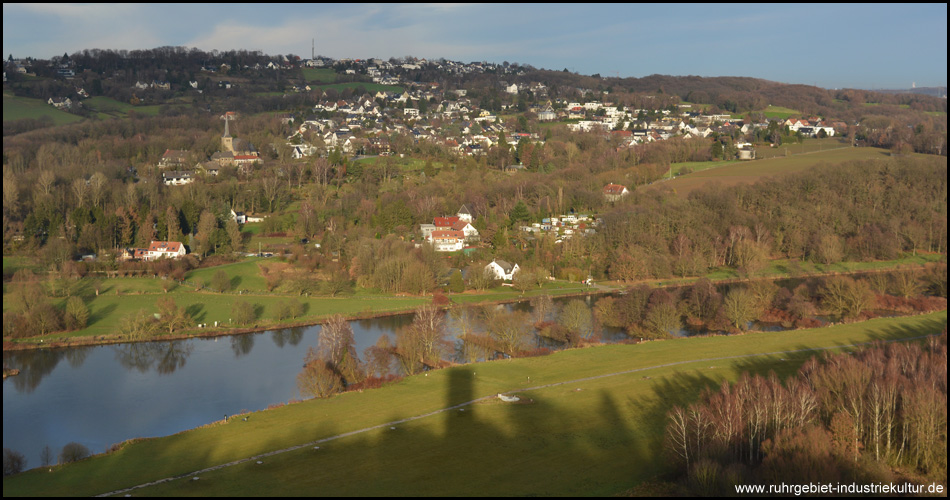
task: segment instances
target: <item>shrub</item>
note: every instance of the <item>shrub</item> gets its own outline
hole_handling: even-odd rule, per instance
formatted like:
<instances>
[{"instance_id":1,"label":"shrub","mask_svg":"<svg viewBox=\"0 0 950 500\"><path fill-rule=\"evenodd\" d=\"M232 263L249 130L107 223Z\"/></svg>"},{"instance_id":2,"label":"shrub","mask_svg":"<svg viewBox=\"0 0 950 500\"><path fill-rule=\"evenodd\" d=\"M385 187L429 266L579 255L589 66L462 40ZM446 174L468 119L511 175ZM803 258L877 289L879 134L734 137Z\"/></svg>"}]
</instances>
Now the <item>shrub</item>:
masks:
<instances>
[{"instance_id":1,"label":"shrub","mask_svg":"<svg viewBox=\"0 0 950 500\"><path fill-rule=\"evenodd\" d=\"M232 307L232 318L234 322L240 325L246 325L252 322L256 319L256 312L254 306L245 301L236 301Z\"/></svg>"},{"instance_id":2,"label":"shrub","mask_svg":"<svg viewBox=\"0 0 950 500\"><path fill-rule=\"evenodd\" d=\"M223 293L229 290L231 286L231 279L224 270L218 270L213 276L211 282L211 288L218 292Z\"/></svg>"},{"instance_id":3,"label":"shrub","mask_svg":"<svg viewBox=\"0 0 950 500\"><path fill-rule=\"evenodd\" d=\"M434 292L432 299L432 304L438 306L442 306L450 304L451 302L449 298L443 294L438 292Z\"/></svg>"},{"instance_id":4,"label":"shrub","mask_svg":"<svg viewBox=\"0 0 950 500\"><path fill-rule=\"evenodd\" d=\"M26 463L26 459L23 454L7 448L3 448L3 474L4 476L16 474L22 471Z\"/></svg>"},{"instance_id":5,"label":"shrub","mask_svg":"<svg viewBox=\"0 0 950 500\"><path fill-rule=\"evenodd\" d=\"M66 329L71 331L85 328L87 324L89 315L89 310L81 298L76 296L70 296L66 303L66 309L64 317L64 321Z\"/></svg>"},{"instance_id":6,"label":"shrub","mask_svg":"<svg viewBox=\"0 0 950 500\"><path fill-rule=\"evenodd\" d=\"M90 454L90 450L85 446L76 442L70 442L63 447L59 456L59 463L62 464L78 461L88 457Z\"/></svg>"}]
</instances>

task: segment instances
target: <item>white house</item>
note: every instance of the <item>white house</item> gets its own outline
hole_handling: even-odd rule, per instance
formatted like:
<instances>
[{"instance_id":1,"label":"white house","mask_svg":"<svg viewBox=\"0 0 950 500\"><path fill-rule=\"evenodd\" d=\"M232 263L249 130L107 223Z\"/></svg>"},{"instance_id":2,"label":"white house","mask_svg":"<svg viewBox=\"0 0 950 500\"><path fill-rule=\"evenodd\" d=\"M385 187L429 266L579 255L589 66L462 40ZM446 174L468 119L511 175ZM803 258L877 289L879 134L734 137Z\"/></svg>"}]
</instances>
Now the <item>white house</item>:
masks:
<instances>
[{"instance_id":1,"label":"white house","mask_svg":"<svg viewBox=\"0 0 950 500\"><path fill-rule=\"evenodd\" d=\"M463 250L465 241L465 235L460 231L450 229L434 230L431 234L431 241L436 251L447 252Z\"/></svg>"},{"instance_id":2,"label":"white house","mask_svg":"<svg viewBox=\"0 0 950 500\"><path fill-rule=\"evenodd\" d=\"M230 211L231 218L239 224L243 225L247 222L247 218L244 212L235 212L232 208Z\"/></svg>"},{"instance_id":3,"label":"white house","mask_svg":"<svg viewBox=\"0 0 950 500\"><path fill-rule=\"evenodd\" d=\"M518 272L519 268L518 264L511 264L503 260L496 259L484 267L486 269L493 273L496 279L506 280L509 281L513 279L513 275Z\"/></svg>"},{"instance_id":4,"label":"white house","mask_svg":"<svg viewBox=\"0 0 950 500\"><path fill-rule=\"evenodd\" d=\"M604 195L607 201L618 201L624 196L629 195L629 190L624 186L611 183L604 187Z\"/></svg>"},{"instance_id":5,"label":"white house","mask_svg":"<svg viewBox=\"0 0 950 500\"><path fill-rule=\"evenodd\" d=\"M473 217L467 205L462 205L462 206L457 213L457 217L458 217L460 221L463 221L471 223L473 221Z\"/></svg>"},{"instance_id":6,"label":"white house","mask_svg":"<svg viewBox=\"0 0 950 500\"><path fill-rule=\"evenodd\" d=\"M171 171L162 173L163 180L165 185L183 185L191 183L195 180L194 179L191 172L183 171Z\"/></svg>"},{"instance_id":7,"label":"white house","mask_svg":"<svg viewBox=\"0 0 950 500\"><path fill-rule=\"evenodd\" d=\"M171 241L152 241L143 256L143 260L149 261L158 259L159 258L177 258L183 256L187 253L182 243Z\"/></svg>"}]
</instances>

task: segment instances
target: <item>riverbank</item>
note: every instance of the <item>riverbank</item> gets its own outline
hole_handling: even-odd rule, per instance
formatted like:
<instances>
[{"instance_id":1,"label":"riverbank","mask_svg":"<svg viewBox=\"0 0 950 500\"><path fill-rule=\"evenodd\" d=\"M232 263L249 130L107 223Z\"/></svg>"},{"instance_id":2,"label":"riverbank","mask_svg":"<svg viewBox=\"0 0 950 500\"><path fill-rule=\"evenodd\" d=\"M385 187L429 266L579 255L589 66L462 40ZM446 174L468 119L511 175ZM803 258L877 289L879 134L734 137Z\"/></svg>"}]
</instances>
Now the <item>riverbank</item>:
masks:
<instances>
[{"instance_id":1,"label":"riverbank","mask_svg":"<svg viewBox=\"0 0 950 500\"><path fill-rule=\"evenodd\" d=\"M291 322L256 322L254 326L238 327L213 327L193 328L170 334L161 334L143 338L131 338L113 334L80 336L57 333L40 338L3 339L3 351L73 347L220 337L262 332L272 330L307 327L324 323L337 310ZM447 295L452 303L441 307L446 308L470 304L504 304L520 302L542 294L547 294L552 297L579 297L620 292L626 287L644 285L660 288L674 288L688 286L696 282L700 277L675 279L649 280L632 283L625 283L605 281L582 289L558 287L539 290L532 290L525 294L518 294L506 291L467 292ZM740 284L755 281L773 281L787 279L804 279L835 276L864 275L911 269L923 269L933 261L926 264L904 264L893 266L797 273L776 272L783 266L778 266L773 272L763 276L706 278L716 285ZM412 305L385 310L364 310L345 312L340 313L348 320L358 320L394 316L411 313L421 305L431 300L432 296L415 297L393 297L389 299L407 299L414 302ZM301 298L294 296L260 296L253 294L223 295L204 292L190 292L184 296L193 302L198 302L194 294L206 296L211 300L219 300L223 297L231 297L235 300L250 300L256 297L269 300ZM359 304L368 299L362 297L330 299L336 303ZM130 294L122 296L137 300L162 294ZM321 300L313 297L305 300Z\"/></svg>"},{"instance_id":2,"label":"riverbank","mask_svg":"<svg viewBox=\"0 0 950 500\"><path fill-rule=\"evenodd\" d=\"M27 339L20 339L16 342L4 339L3 344L3 351L14 351L121 344L147 342L173 341L200 338L224 337L275 330L307 327L323 324L329 316L321 316L290 323L259 323L249 327L226 328L214 327L191 329L176 333L155 335L145 338L131 338L119 336L64 337L52 339L48 338L35 340ZM414 313L418 306L401 309L381 311L344 314L344 318L349 321L388 317ZM551 297L580 297L618 292L620 289L604 288L592 288L581 292L556 294ZM490 299L477 302L478 305L508 304L529 300L531 296L522 296L500 299ZM444 309L466 305L461 302L440 306ZM477 295L471 294L466 297L477 297Z\"/></svg>"}]
</instances>

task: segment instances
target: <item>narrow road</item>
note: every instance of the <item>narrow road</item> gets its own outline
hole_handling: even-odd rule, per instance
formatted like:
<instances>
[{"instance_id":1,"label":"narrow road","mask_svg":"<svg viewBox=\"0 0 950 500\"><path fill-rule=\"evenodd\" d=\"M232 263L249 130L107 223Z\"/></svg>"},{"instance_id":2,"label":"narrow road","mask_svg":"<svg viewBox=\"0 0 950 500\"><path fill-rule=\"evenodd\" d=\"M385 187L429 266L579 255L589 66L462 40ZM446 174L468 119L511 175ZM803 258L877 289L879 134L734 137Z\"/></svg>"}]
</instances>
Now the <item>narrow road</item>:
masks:
<instances>
[{"instance_id":1,"label":"narrow road","mask_svg":"<svg viewBox=\"0 0 950 500\"><path fill-rule=\"evenodd\" d=\"M390 427L425 418L448 411L457 410L476 403L498 397L493 394L423 414L348 432L294 446L265 453L183 474L154 481L115 491L104 493L96 496L101 497L126 494L134 490L189 477L198 478L200 474L217 470L252 461L256 461L280 454L318 445L339 439L383 428ZM509 391L520 393L623 375L655 369L700 362L719 361L764 356L857 347L870 345L880 341L871 341L862 343L759 353L742 355L688 360L610 373ZM884 342L901 342L921 339L938 335L937 334L890 340Z\"/></svg>"}]
</instances>

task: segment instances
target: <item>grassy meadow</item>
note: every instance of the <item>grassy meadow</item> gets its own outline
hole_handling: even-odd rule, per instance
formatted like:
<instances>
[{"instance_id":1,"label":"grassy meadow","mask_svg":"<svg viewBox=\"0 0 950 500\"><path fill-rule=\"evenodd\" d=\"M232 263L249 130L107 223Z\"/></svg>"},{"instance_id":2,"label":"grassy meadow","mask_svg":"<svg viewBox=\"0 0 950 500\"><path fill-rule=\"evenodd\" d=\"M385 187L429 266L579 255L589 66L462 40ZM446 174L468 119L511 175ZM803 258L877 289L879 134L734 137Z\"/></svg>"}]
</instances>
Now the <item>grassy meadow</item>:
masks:
<instances>
[{"instance_id":1,"label":"grassy meadow","mask_svg":"<svg viewBox=\"0 0 950 500\"><path fill-rule=\"evenodd\" d=\"M302 72L303 76L308 83L334 83L337 79L337 74L333 69L327 68L302 68Z\"/></svg>"},{"instance_id":2,"label":"grassy meadow","mask_svg":"<svg viewBox=\"0 0 950 500\"><path fill-rule=\"evenodd\" d=\"M150 116L158 116L160 105L135 106L109 97L99 96L83 100L84 106L97 112L99 118L103 119L108 118L124 118L128 117L130 112Z\"/></svg>"},{"instance_id":3,"label":"grassy meadow","mask_svg":"<svg viewBox=\"0 0 950 500\"><path fill-rule=\"evenodd\" d=\"M855 160L882 158L890 153L886 150L875 148L841 148L833 150L822 151L785 157L780 157L737 162L684 175L653 185L672 189L679 197L686 197L691 192L706 184L717 182L725 186L753 183L761 178L803 171L822 163L832 164Z\"/></svg>"},{"instance_id":4,"label":"grassy meadow","mask_svg":"<svg viewBox=\"0 0 950 500\"><path fill-rule=\"evenodd\" d=\"M24 97L20 97L4 92L3 95L3 121L11 121L28 118L37 119L44 117L50 117L53 121L53 125L62 125L81 121L83 118L55 108L44 100Z\"/></svg>"},{"instance_id":5,"label":"grassy meadow","mask_svg":"<svg viewBox=\"0 0 950 500\"><path fill-rule=\"evenodd\" d=\"M672 406L694 402L701 391L738 378L744 372L790 376L819 349L837 350L869 341L905 339L939 333L946 328L946 311L913 317L880 319L816 329L719 337L700 337L627 345L613 345L563 351L548 356L463 365L419 375L379 389L302 402L251 414L247 421L237 418L171 436L138 441L115 452L64 466L36 469L4 479L4 495L96 495L165 478L184 477L128 492L135 496L457 496L486 495L598 496L622 494L642 482L662 478L670 472L661 452L666 414ZM505 403L490 396L500 393L519 395L521 403ZM251 459L216 471L203 469L244 459ZM292 447L298 449L268 456L262 454ZM487 399L469 405L453 407L482 397ZM201 471L195 481L189 473Z\"/></svg>"},{"instance_id":6,"label":"grassy meadow","mask_svg":"<svg viewBox=\"0 0 950 500\"><path fill-rule=\"evenodd\" d=\"M279 291L268 292L257 263L276 264L278 259L251 258L234 263L193 270L186 274L184 285L154 277L87 277L68 283L69 294L82 297L91 313L86 328L70 332L55 332L41 336L12 340L30 344L82 339L121 340L118 332L123 318L141 310L157 314L156 302L163 296L171 296L178 306L186 311L193 323L219 324L218 330L275 327L291 324L319 322L331 315L366 316L395 312L409 312L432 300L431 296L398 296L369 289L358 288L351 294L337 297L321 296L304 296ZM519 299L523 295L510 287L500 286L484 292L470 292L448 295L454 303L473 303ZM542 294L559 295L584 292L589 290L578 283L552 282L539 289L528 291L526 297ZM243 301L255 307L255 320L247 325L232 324L232 309L235 301ZM304 304L303 315L295 319L277 320L277 311L287 300L298 300ZM230 279L230 289L223 293L208 289L215 274L223 270ZM12 275L15 270L27 266L27 258L5 256L3 273ZM3 311L8 313L15 305L10 284L5 282ZM59 308L65 308L66 297L50 299ZM201 329L191 328L184 332L201 333ZM198 291L195 286L200 281L206 287Z\"/></svg>"},{"instance_id":7,"label":"grassy meadow","mask_svg":"<svg viewBox=\"0 0 950 500\"><path fill-rule=\"evenodd\" d=\"M348 82L344 83L336 83L310 86L315 89L320 89L324 91L332 89L339 91L346 89L356 89L362 86L368 93L375 93L379 91L401 93L404 91L403 87L384 85L371 82Z\"/></svg>"}]
</instances>

